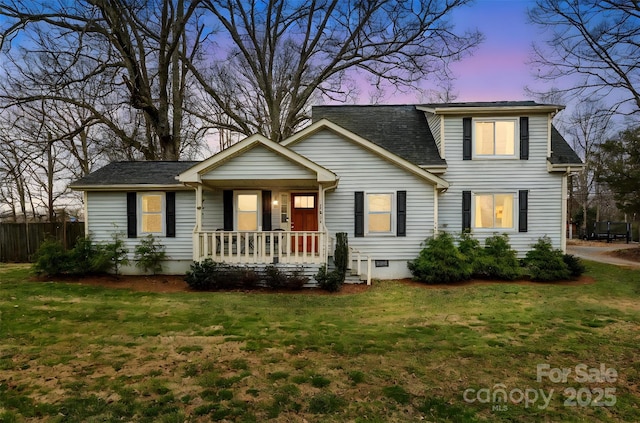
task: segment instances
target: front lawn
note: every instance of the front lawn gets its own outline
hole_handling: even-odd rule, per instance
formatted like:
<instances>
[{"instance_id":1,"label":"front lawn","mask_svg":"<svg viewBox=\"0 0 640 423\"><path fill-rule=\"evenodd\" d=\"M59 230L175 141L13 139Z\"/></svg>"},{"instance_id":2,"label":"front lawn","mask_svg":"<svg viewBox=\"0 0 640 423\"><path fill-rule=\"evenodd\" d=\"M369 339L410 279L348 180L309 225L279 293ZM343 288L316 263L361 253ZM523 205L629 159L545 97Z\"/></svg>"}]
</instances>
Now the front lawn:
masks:
<instances>
[{"instance_id":1,"label":"front lawn","mask_svg":"<svg viewBox=\"0 0 640 423\"><path fill-rule=\"evenodd\" d=\"M589 262L587 274L597 282L585 285L524 284L502 283L451 288L434 288L392 281L375 283L367 292L350 295L324 295L219 292L199 293L146 293L67 283L31 282L27 268L0 264L0 421L161 421L172 422L221 420L244 422L280 421L437 422L640 421L640 272Z\"/></svg>"}]
</instances>

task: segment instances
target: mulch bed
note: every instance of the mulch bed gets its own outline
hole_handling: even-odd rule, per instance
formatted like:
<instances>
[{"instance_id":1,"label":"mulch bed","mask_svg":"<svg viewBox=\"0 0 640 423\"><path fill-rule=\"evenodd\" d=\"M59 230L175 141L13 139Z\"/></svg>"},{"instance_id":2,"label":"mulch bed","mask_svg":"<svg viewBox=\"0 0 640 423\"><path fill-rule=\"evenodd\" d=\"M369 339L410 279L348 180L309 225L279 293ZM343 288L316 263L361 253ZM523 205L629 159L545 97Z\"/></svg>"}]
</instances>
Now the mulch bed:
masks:
<instances>
[{"instance_id":1,"label":"mulch bed","mask_svg":"<svg viewBox=\"0 0 640 423\"><path fill-rule=\"evenodd\" d=\"M128 289L139 292L155 292L160 293L183 292L205 292L192 290L185 281L183 275L157 275L153 276L133 275L91 275L93 276L77 277L35 278L35 280L42 281L53 281L71 283L78 283L83 285L98 286L109 288L124 289ZM371 287L364 284L344 284L341 290L337 293L332 293L316 288L305 288L301 290L276 290L265 288L258 288L250 290L239 289L229 291L238 292L265 293L300 293L316 295L337 295L354 294L366 291Z\"/></svg>"}]
</instances>

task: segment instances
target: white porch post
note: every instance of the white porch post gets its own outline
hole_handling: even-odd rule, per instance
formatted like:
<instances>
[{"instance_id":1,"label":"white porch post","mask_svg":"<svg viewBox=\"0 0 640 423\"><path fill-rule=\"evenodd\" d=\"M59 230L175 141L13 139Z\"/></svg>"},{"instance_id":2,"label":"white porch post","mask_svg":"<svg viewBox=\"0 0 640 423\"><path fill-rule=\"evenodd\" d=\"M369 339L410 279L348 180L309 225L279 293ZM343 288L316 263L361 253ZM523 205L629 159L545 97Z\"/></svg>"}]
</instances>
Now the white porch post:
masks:
<instances>
[{"instance_id":1,"label":"white porch post","mask_svg":"<svg viewBox=\"0 0 640 423\"><path fill-rule=\"evenodd\" d=\"M560 249L566 253L566 246L567 212L567 193L568 188L567 179L570 174L570 168L568 168L566 174L562 175L561 190L562 190L561 201L561 228Z\"/></svg>"},{"instance_id":2,"label":"white porch post","mask_svg":"<svg viewBox=\"0 0 640 423\"><path fill-rule=\"evenodd\" d=\"M201 246L202 248L207 241L205 237L204 244L201 243L202 219L202 184L198 183L196 190L196 199L195 203L196 223L194 230L193 236L192 247L193 261L199 261L202 256Z\"/></svg>"},{"instance_id":3,"label":"white porch post","mask_svg":"<svg viewBox=\"0 0 640 423\"><path fill-rule=\"evenodd\" d=\"M319 200L318 209L319 217L318 215L319 228L325 229L324 218L324 190L322 184L319 184L319 191L318 196Z\"/></svg>"},{"instance_id":4,"label":"white porch post","mask_svg":"<svg viewBox=\"0 0 640 423\"><path fill-rule=\"evenodd\" d=\"M433 232L434 236L438 234L439 222L439 192L440 192L436 186L434 186L433 189L434 194L433 203L434 216L434 220L433 224L434 224Z\"/></svg>"},{"instance_id":5,"label":"white porch post","mask_svg":"<svg viewBox=\"0 0 640 423\"><path fill-rule=\"evenodd\" d=\"M202 184L198 184L196 190L196 230L201 232L202 228L202 206L203 198Z\"/></svg>"},{"instance_id":6,"label":"white porch post","mask_svg":"<svg viewBox=\"0 0 640 423\"><path fill-rule=\"evenodd\" d=\"M319 213L318 220L319 228L326 236L326 232L327 232L324 220L324 204L325 200L324 196L325 192L324 188L320 182L318 189L318 215ZM322 263L326 263L328 260L328 247L327 243L328 237L324 237L320 236L319 248L322 250L319 253L320 259Z\"/></svg>"}]
</instances>

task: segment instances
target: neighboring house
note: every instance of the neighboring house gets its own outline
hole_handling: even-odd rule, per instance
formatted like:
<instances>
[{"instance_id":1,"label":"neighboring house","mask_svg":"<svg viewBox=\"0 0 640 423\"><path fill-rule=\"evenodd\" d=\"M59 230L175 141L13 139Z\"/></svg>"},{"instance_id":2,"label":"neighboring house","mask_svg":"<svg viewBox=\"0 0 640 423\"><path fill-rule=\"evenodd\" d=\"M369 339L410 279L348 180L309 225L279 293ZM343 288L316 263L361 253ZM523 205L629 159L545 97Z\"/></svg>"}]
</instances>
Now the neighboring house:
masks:
<instances>
[{"instance_id":1,"label":"neighboring house","mask_svg":"<svg viewBox=\"0 0 640 423\"><path fill-rule=\"evenodd\" d=\"M495 233L508 233L512 245L522 257L541 236L548 236L555 247L565 249L567 175L583 167L579 158L553 126L552 118L563 106L523 102L497 102L379 106L322 106L313 108L313 123L279 144L256 134L201 162L120 162L111 164L72 184L73 189L84 191L86 231L98 241L108 241L114 231L122 231L131 252L140 237L154 233L168 249L166 272L184 273L193 261L208 258L223 262L257 265L307 266L312 272L330 259L336 232L346 232L354 261L357 257L372 259L370 276L377 278L409 277L406 263L417 256L423 240L442 230L456 235L466 228L481 241ZM363 275L367 273L365 263L354 263Z\"/></svg>"}]
</instances>

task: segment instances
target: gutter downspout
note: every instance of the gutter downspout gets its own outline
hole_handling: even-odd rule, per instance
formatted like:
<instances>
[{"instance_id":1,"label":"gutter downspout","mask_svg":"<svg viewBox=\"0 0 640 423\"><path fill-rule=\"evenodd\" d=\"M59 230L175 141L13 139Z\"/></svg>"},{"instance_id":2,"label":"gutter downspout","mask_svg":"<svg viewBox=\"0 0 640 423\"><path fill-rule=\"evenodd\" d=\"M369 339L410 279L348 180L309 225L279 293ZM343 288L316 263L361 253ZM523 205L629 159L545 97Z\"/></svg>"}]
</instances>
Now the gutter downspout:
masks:
<instances>
[{"instance_id":1,"label":"gutter downspout","mask_svg":"<svg viewBox=\"0 0 640 423\"><path fill-rule=\"evenodd\" d=\"M572 167L568 166L566 172L563 174L562 179L561 187L562 191L561 200L561 216L562 214L561 223L561 233L560 246L563 253L566 253L566 245L567 241L566 237L567 223L567 179L571 173L571 168Z\"/></svg>"},{"instance_id":2,"label":"gutter downspout","mask_svg":"<svg viewBox=\"0 0 640 423\"><path fill-rule=\"evenodd\" d=\"M326 194L328 190L337 188L340 179L336 179L336 180L332 185L326 186L320 183L320 192L321 198L319 211L320 217L320 221L321 227L325 235L324 250L322 259L324 264L327 264L328 260L329 250L329 232L325 220L326 202L325 204Z\"/></svg>"}]
</instances>

